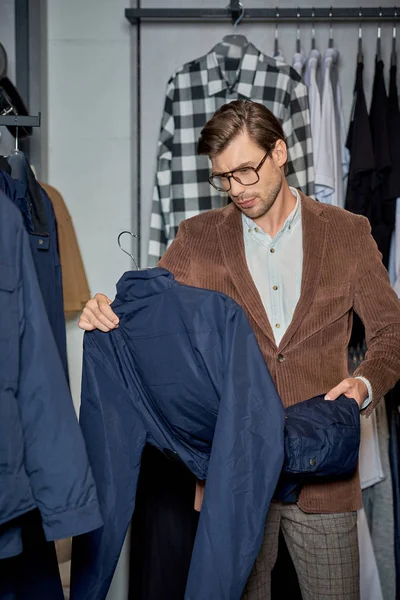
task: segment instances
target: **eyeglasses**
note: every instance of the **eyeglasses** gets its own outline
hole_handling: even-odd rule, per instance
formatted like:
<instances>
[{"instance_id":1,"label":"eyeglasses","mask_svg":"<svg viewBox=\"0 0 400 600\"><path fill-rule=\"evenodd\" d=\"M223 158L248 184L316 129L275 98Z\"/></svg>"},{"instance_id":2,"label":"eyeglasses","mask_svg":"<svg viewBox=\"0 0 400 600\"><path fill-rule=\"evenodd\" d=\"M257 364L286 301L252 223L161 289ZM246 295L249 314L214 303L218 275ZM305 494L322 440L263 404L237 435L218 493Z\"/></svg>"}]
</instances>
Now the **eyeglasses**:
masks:
<instances>
[{"instance_id":1,"label":"eyeglasses","mask_svg":"<svg viewBox=\"0 0 400 600\"><path fill-rule=\"evenodd\" d=\"M212 175L209 178L209 183L218 191L223 191L228 192L231 188L231 177L240 184L246 186L253 185L259 181L259 171L270 153L269 150L262 159L256 168L249 166L236 169L230 172Z\"/></svg>"}]
</instances>

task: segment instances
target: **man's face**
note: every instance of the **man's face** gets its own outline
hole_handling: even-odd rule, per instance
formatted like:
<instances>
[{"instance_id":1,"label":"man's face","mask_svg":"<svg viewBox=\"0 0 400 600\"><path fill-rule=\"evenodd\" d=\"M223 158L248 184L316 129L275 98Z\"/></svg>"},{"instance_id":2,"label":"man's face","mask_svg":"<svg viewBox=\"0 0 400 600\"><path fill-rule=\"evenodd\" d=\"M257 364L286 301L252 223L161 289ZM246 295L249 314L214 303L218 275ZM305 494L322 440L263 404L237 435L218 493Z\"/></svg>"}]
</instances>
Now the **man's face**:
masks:
<instances>
[{"instance_id":1,"label":"man's face","mask_svg":"<svg viewBox=\"0 0 400 600\"><path fill-rule=\"evenodd\" d=\"M259 181L252 185L244 185L231 178L230 182L231 188L228 193L234 203L244 214L253 219L258 219L267 213L273 205L281 189L284 178L281 167L286 160L286 156L281 156L287 152L284 142L278 141L275 150L268 156L258 172ZM225 150L212 159L212 174L229 173L235 169L250 166L256 168L265 156L265 151L252 141L246 131L236 137Z\"/></svg>"}]
</instances>

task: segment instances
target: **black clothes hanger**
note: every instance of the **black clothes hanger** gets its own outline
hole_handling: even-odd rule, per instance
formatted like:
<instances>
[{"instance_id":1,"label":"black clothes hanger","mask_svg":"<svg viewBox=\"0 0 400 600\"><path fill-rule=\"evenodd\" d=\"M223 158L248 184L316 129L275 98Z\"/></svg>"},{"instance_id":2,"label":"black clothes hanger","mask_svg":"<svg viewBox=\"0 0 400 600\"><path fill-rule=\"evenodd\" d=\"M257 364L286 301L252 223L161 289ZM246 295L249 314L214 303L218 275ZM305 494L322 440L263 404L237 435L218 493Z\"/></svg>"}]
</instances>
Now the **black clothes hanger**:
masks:
<instances>
[{"instance_id":1,"label":"black clothes hanger","mask_svg":"<svg viewBox=\"0 0 400 600\"><path fill-rule=\"evenodd\" d=\"M329 14L330 22L330 30L328 47L331 48L335 47L334 46L333 31L333 23L332 19L333 15L333 9L331 5Z\"/></svg>"},{"instance_id":2,"label":"black clothes hanger","mask_svg":"<svg viewBox=\"0 0 400 600\"><path fill-rule=\"evenodd\" d=\"M362 39L363 34L362 27L362 15L361 6L360 8L359 14L360 20L359 28L358 41L358 47L357 62L358 64L363 63Z\"/></svg>"},{"instance_id":3,"label":"black clothes hanger","mask_svg":"<svg viewBox=\"0 0 400 600\"><path fill-rule=\"evenodd\" d=\"M275 29L274 48L274 56L278 56L279 54L279 43L278 28L279 10L277 6L276 9L276 16Z\"/></svg>"},{"instance_id":4,"label":"black clothes hanger","mask_svg":"<svg viewBox=\"0 0 400 600\"><path fill-rule=\"evenodd\" d=\"M394 10L394 17L393 30L392 43L391 62L391 66L397 66L397 57L396 46L397 24L397 8L395 5Z\"/></svg>"},{"instance_id":5,"label":"black clothes hanger","mask_svg":"<svg viewBox=\"0 0 400 600\"><path fill-rule=\"evenodd\" d=\"M376 55L376 60L379 61L381 60L381 23L382 11L380 7L379 9L379 19L380 19L378 23L377 42Z\"/></svg>"},{"instance_id":6,"label":"black clothes hanger","mask_svg":"<svg viewBox=\"0 0 400 600\"><path fill-rule=\"evenodd\" d=\"M315 18L314 7L312 10L312 35L311 44L311 48L313 51L316 47L315 25Z\"/></svg>"},{"instance_id":7,"label":"black clothes hanger","mask_svg":"<svg viewBox=\"0 0 400 600\"><path fill-rule=\"evenodd\" d=\"M300 12L300 8L298 8L297 13L297 17L298 19L297 24L296 43L296 53L300 53L301 51L301 43L300 24L300 16L301 18Z\"/></svg>"}]
</instances>

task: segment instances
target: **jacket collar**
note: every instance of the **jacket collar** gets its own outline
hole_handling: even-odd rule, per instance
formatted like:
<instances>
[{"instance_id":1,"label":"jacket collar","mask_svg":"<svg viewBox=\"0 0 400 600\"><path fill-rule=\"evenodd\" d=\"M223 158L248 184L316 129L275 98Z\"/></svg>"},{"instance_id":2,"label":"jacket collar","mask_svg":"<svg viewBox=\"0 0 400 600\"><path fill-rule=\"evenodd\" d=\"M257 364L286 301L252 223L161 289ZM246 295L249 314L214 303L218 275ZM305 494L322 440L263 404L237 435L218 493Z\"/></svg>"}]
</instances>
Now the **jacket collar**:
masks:
<instances>
[{"instance_id":1,"label":"jacket collar","mask_svg":"<svg viewBox=\"0 0 400 600\"><path fill-rule=\"evenodd\" d=\"M277 349L272 329L259 294L247 266L245 254L241 213L233 203L221 211L223 218L217 227L220 246L226 267L241 299L248 312L256 322L273 347ZM322 214L324 209L318 202L300 193L301 199L302 228L303 234L303 264L301 294L291 322L279 345L279 350L283 350L293 337L309 310L319 284L325 251L326 239L326 221Z\"/></svg>"},{"instance_id":2,"label":"jacket collar","mask_svg":"<svg viewBox=\"0 0 400 600\"><path fill-rule=\"evenodd\" d=\"M125 273L117 283L117 289L116 304L118 304L148 297L164 292L169 289L174 285L175 281L174 277L171 272L159 267L155 268L135 271L129 271Z\"/></svg>"}]
</instances>

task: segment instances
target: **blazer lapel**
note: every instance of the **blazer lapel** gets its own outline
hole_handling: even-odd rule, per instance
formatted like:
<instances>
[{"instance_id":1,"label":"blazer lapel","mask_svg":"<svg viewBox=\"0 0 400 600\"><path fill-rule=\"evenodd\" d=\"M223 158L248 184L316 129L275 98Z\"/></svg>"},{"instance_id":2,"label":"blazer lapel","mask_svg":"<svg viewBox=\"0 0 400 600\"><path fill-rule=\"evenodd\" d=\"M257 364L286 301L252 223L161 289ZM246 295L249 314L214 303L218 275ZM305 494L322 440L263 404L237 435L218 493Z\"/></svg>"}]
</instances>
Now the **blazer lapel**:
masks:
<instances>
[{"instance_id":1,"label":"blazer lapel","mask_svg":"<svg viewBox=\"0 0 400 600\"><path fill-rule=\"evenodd\" d=\"M257 323L272 345L276 348L273 332L259 294L248 268L246 261L245 254L241 213L232 202L224 211L224 218L217 227L221 249L226 268L240 297L248 312Z\"/></svg>"},{"instance_id":2,"label":"blazer lapel","mask_svg":"<svg viewBox=\"0 0 400 600\"><path fill-rule=\"evenodd\" d=\"M319 284L324 257L326 244L326 220L321 216L322 208L318 202L301 194L302 208L303 255L303 262L301 292L299 300L294 312L292 320L281 341L278 349L283 350L288 344L298 329L302 321L309 311Z\"/></svg>"}]
</instances>

